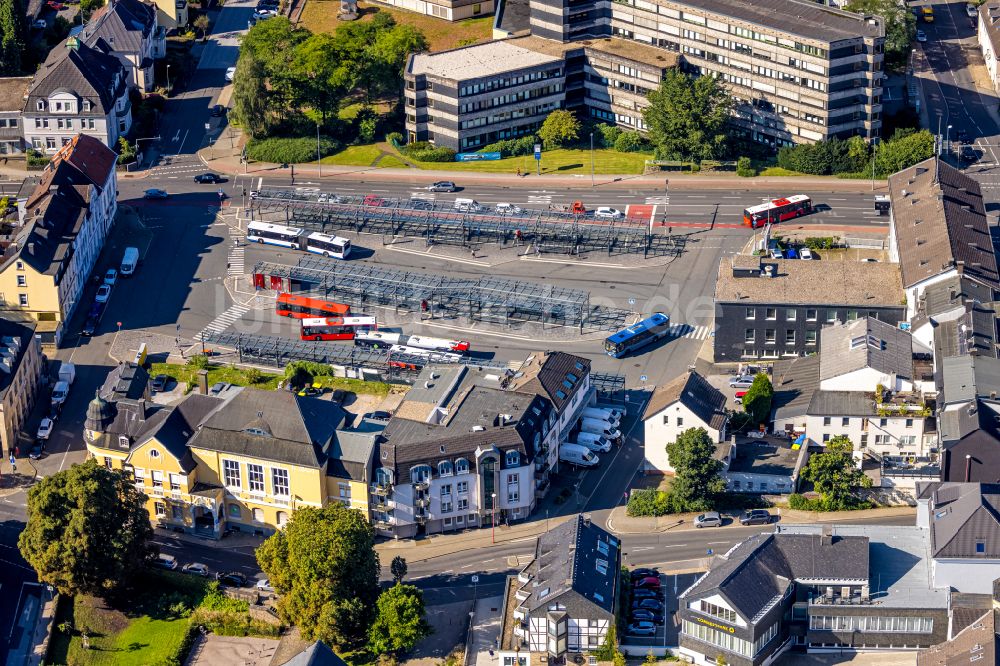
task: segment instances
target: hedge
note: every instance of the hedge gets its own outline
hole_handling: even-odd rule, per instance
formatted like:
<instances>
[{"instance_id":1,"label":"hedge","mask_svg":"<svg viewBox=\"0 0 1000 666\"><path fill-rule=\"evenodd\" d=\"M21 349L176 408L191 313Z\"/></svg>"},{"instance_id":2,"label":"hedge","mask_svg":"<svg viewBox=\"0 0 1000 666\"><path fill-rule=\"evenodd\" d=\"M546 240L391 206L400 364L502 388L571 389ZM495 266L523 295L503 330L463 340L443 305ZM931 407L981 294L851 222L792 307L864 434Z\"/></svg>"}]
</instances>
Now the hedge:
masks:
<instances>
[{"instance_id":1,"label":"hedge","mask_svg":"<svg viewBox=\"0 0 1000 666\"><path fill-rule=\"evenodd\" d=\"M445 147L438 147L425 141L408 144L399 149L402 154L417 161L428 162L447 162L454 161L455 155L455 151Z\"/></svg>"},{"instance_id":2,"label":"hedge","mask_svg":"<svg viewBox=\"0 0 1000 666\"><path fill-rule=\"evenodd\" d=\"M530 135L516 139L508 139L489 144L481 149L482 152L500 152L503 157L511 157L523 155L532 154L534 149L534 145L540 141L534 135Z\"/></svg>"},{"instance_id":3,"label":"hedge","mask_svg":"<svg viewBox=\"0 0 1000 666\"><path fill-rule=\"evenodd\" d=\"M281 137L273 137L264 139L252 139L247 146L247 155L249 159L262 162L280 163L305 163L317 160L317 142L315 138L311 137L285 138ZM319 145L321 156L327 156L340 151L342 145L336 141L325 137L320 139Z\"/></svg>"}]
</instances>

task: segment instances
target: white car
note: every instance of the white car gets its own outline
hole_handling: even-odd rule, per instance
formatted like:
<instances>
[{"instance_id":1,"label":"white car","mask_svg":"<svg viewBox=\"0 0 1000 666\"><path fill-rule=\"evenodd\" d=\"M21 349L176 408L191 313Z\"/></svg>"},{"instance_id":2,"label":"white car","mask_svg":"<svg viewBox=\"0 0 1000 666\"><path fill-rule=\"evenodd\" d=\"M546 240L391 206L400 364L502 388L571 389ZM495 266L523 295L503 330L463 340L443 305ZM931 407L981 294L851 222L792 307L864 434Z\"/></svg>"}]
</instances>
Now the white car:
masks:
<instances>
[{"instance_id":1,"label":"white car","mask_svg":"<svg viewBox=\"0 0 1000 666\"><path fill-rule=\"evenodd\" d=\"M105 303L109 300L112 288L110 284L102 284L98 289L94 300L98 303Z\"/></svg>"},{"instance_id":2,"label":"white car","mask_svg":"<svg viewBox=\"0 0 1000 666\"><path fill-rule=\"evenodd\" d=\"M507 203L498 203L495 208L495 213L503 215L516 215L524 212L521 208L513 204Z\"/></svg>"},{"instance_id":3,"label":"white car","mask_svg":"<svg viewBox=\"0 0 1000 666\"><path fill-rule=\"evenodd\" d=\"M270 584L269 579L264 578L257 581L255 587L258 591L265 592L274 592L273 588Z\"/></svg>"},{"instance_id":4,"label":"white car","mask_svg":"<svg viewBox=\"0 0 1000 666\"><path fill-rule=\"evenodd\" d=\"M916 41L923 43L927 42L927 36L925 32L921 30L916 30Z\"/></svg>"},{"instance_id":5,"label":"white car","mask_svg":"<svg viewBox=\"0 0 1000 666\"><path fill-rule=\"evenodd\" d=\"M46 417L41 420L37 433L37 438L40 439L45 440L49 438L52 432L54 425L54 423L52 419Z\"/></svg>"},{"instance_id":6,"label":"white car","mask_svg":"<svg viewBox=\"0 0 1000 666\"><path fill-rule=\"evenodd\" d=\"M809 248L800 248L799 255L800 259L807 260L812 260L814 257Z\"/></svg>"},{"instance_id":7,"label":"white car","mask_svg":"<svg viewBox=\"0 0 1000 666\"><path fill-rule=\"evenodd\" d=\"M235 70L236 72L236 67L230 67L226 69L225 78L226 82L232 82L234 78Z\"/></svg>"},{"instance_id":8,"label":"white car","mask_svg":"<svg viewBox=\"0 0 1000 666\"><path fill-rule=\"evenodd\" d=\"M593 215L598 218L611 219L619 219L624 218L624 213L617 209L609 207L598 207Z\"/></svg>"},{"instance_id":9,"label":"white car","mask_svg":"<svg viewBox=\"0 0 1000 666\"><path fill-rule=\"evenodd\" d=\"M210 574L208 567L204 564L196 562L186 564L182 566L182 572L196 575L206 577Z\"/></svg>"},{"instance_id":10,"label":"white car","mask_svg":"<svg viewBox=\"0 0 1000 666\"><path fill-rule=\"evenodd\" d=\"M48 27L48 23L43 19L36 19L31 24L33 28L43 30Z\"/></svg>"},{"instance_id":11,"label":"white car","mask_svg":"<svg viewBox=\"0 0 1000 666\"><path fill-rule=\"evenodd\" d=\"M769 250L770 258L775 259L783 259L784 255L782 251L778 248L772 248Z\"/></svg>"},{"instance_id":12,"label":"white car","mask_svg":"<svg viewBox=\"0 0 1000 666\"><path fill-rule=\"evenodd\" d=\"M110 268L106 273L104 279L104 284L112 286L116 283L118 275L118 271L114 268Z\"/></svg>"},{"instance_id":13,"label":"white car","mask_svg":"<svg viewBox=\"0 0 1000 666\"><path fill-rule=\"evenodd\" d=\"M751 430L746 433L746 437L754 439L763 439L766 435L766 433L759 430Z\"/></svg>"},{"instance_id":14,"label":"white car","mask_svg":"<svg viewBox=\"0 0 1000 666\"><path fill-rule=\"evenodd\" d=\"M265 8L261 8L253 11L252 18L255 20L265 20L273 17L277 15L277 12L274 10Z\"/></svg>"},{"instance_id":15,"label":"white car","mask_svg":"<svg viewBox=\"0 0 1000 666\"><path fill-rule=\"evenodd\" d=\"M966 11L967 15L971 18L975 18L978 13L978 9L976 5L970 4L966 4Z\"/></svg>"}]
</instances>

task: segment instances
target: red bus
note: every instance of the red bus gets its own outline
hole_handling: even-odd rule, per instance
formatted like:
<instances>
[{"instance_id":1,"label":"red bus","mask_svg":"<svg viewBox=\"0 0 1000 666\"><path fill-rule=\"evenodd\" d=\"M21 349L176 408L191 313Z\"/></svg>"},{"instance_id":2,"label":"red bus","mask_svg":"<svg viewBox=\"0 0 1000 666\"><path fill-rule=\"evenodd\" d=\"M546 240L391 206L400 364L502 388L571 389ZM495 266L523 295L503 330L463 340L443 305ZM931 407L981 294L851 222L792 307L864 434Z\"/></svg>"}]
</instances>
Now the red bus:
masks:
<instances>
[{"instance_id":1,"label":"red bus","mask_svg":"<svg viewBox=\"0 0 1000 666\"><path fill-rule=\"evenodd\" d=\"M342 317L349 314L350 310L348 305L286 293L280 293L277 298L276 305L276 313L281 316L303 319L314 317Z\"/></svg>"},{"instance_id":2,"label":"red bus","mask_svg":"<svg viewBox=\"0 0 1000 666\"><path fill-rule=\"evenodd\" d=\"M775 223L795 218L812 212L811 199L805 195L794 195L789 197L777 199L744 209L743 220L744 225L754 227L761 226L767 223Z\"/></svg>"},{"instance_id":3,"label":"red bus","mask_svg":"<svg viewBox=\"0 0 1000 666\"><path fill-rule=\"evenodd\" d=\"M325 341L338 340L352 340L357 332L373 330L377 328L376 318L371 316L349 316L347 317L334 317L306 318L301 320L301 326L300 339L305 340Z\"/></svg>"}]
</instances>

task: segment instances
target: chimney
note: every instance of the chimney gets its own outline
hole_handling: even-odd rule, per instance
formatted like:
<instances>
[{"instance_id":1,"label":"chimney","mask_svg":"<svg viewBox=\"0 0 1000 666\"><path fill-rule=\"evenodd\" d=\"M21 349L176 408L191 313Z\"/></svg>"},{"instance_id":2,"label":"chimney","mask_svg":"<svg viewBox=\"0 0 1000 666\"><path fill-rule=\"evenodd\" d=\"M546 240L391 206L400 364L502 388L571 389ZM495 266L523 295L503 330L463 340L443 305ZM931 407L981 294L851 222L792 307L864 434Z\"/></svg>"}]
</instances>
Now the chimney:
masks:
<instances>
[{"instance_id":1,"label":"chimney","mask_svg":"<svg viewBox=\"0 0 1000 666\"><path fill-rule=\"evenodd\" d=\"M582 517L583 522L584 526L589 527L591 524L591 515L589 514L583 514Z\"/></svg>"},{"instance_id":2,"label":"chimney","mask_svg":"<svg viewBox=\"0 0 1000 666\"><path fill-rule=\"evenodd\" d=\"M30 241L27 245L27 247L29 254L34 255L35 253L35 243Z\"/></svg>"},{"instance_id":3,"label":"chimney","mask_svg":"<svg viewBox=\"0 0 1000 666\"><path fill-rule=\"evenodd\" d=\"M208 379L208 370L202 369L197 371L197 378L198 390L204 395L208 395L209 390Z\"/></svg>"},{"instance_id":4,"label":"chimney","mask_svg":"<svg viewBox=\"0 0 1000 666\"><path fill-rule=\"evenodd\" d=\"M861 586L861 598L864 603L870 600L870 588L868 584Z\"/></svg>"},{"instance_id":5,"label":"chimney","mask_svg":"<svg viewBox=\"0 0 1000 666\"><path fill-rule=\"evenodd\" d=\"M972 457L970 454L966 454L965 482L970 482L971 476L971 461Z\"/></svg>"},{"instance_id":6,"label":"chimney","mask_svg":"<svg viewBox=\"0 0 1000 666\"><path fill-rule=\"evenodd\" d=\"M826 524L822 526L821 544L825 546L832 545L834 540L833 539L833 529L832 525Z\"/></svg>"}]
</instances>

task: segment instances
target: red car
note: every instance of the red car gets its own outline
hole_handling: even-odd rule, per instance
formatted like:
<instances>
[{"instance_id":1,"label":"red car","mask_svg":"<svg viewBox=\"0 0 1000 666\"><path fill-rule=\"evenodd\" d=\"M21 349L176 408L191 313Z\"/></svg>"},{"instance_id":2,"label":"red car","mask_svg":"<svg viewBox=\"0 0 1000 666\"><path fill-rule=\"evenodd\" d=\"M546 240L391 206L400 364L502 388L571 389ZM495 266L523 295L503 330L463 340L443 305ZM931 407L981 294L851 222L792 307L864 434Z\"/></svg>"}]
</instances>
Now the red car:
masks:
<instances>
[{"instance_id":1,"label":"red car","mask_svg":"<svg viewBox=\"0 0 1000 666\"><path fill-rule=\"evenodd\" d=\"M66 5L52 0L49 0L46 4L46 6L55 11L61 11L67 8Z\"/></svg>"},{"instance_id":2,"label":"red car","mask_svg":"<svg viewBox=\"0 0 1000 666\"><path fill-rule=\"evenodd\" d=\"M637 589L646 588L651 588L658 589L661 585L660 581L658 577L645 577L634 582L633 587Z\"/></svg>"},{"instance_id":3,"label":"red car","mask_svg":"<svg viewBox=\"0 0 1000 666\"><path fill-rule=\"evenodd\" d=\"M363 201L363 205L366 206L380 207L385 206L385 200L375 195L368 194L370 195L366 195Z\"/></svg>"}]
</instances>

